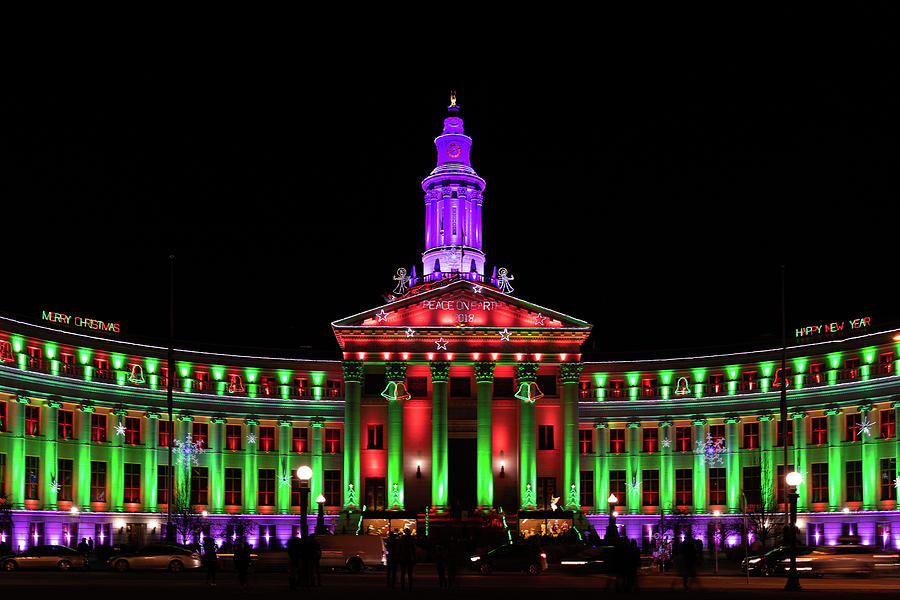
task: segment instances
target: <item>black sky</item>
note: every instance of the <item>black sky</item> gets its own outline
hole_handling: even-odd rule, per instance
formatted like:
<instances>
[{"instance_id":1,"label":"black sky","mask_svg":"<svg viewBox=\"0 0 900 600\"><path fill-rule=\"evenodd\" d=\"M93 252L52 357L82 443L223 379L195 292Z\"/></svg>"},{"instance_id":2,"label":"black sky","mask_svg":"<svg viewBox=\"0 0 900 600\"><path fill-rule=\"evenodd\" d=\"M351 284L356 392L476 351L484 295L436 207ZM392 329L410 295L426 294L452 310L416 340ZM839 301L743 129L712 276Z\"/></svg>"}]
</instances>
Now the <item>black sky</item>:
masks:
<instances>
[{"instance_id":1,"label":"black sky","mask_svg":"<svg viewBox=\"0 0 900 600\"><path fill-rule=\"evenodd\" d=\"M595 327L589 346L600 357L779 343L779 264L787 264L789 326L870 315L878 328L900 323L900 309L894 299L897 261L898 68L895 35L855 29L852 35L796 34L749 43L719 35L714 45L647 44L497 68L395 69L376 63L308 66L290 62L223 61L60 63L10 76L0 95L0 156L5 174L1 313L38 322L44 309L122 322L123 334L161 340L168 334L168 251L177 252L177 337L189 345L297 350L303 346L334 352L330 321L379 305L397 267L421 266L424 214L420 182L435 165L433 138L439 134L451 88L456 90L472 145L472 164L487 181L484 236L488 265L507 266L515 276L515 295L589 321Z\"/></svg>"}]
</instances>

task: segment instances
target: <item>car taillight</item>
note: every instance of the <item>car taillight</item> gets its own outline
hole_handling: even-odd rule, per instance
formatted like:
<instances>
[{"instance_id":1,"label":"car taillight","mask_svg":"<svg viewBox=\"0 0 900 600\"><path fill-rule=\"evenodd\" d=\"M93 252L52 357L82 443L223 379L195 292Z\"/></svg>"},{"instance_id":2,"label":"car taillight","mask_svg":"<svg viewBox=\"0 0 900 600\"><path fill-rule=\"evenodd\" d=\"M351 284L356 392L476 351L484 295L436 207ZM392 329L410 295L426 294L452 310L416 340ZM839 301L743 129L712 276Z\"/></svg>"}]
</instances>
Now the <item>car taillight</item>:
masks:
<instances>
[{"instance_id":1,"label":"car taillight","mask_svg":"<svg viewBox=\"0 0 900 600\"><path fill-rule=\"evenodd\" d=\"M540 556L541 558L546 559L547 557L546 553L542 552L541 551Z\"/></svg>"},{"instance_id":2,"label":"car taillight","mask_svg":"<svg viewBox=\"0 0 900 600\"><path fill-rule=\"evenodd\" d=\"M200 555L197 553L191 553L190 556L193 559L198 560L200 559Z\"/></svg>"}]
</instances>

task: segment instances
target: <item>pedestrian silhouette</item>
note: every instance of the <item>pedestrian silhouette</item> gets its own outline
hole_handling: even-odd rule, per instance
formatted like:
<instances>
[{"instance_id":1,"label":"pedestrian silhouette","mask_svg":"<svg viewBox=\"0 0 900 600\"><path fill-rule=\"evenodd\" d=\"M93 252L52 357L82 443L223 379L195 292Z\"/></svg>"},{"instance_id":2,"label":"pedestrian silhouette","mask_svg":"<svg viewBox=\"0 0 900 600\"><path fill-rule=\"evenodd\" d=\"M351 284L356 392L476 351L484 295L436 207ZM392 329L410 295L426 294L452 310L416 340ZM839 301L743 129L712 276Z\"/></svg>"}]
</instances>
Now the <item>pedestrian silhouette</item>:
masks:
<instances>
[{"instance_id":1,"label":"pedestrian silhouette","mask_svg":"<svg viewBox=\"0 0 900 600\"><path fill-rule=\"evenodd\" d=\"M209 536L204 539L203 550L202 563L205 567L207 572L206 580L208 585L212 586L216 586L216 572L218 565L218 561L216 544L212 537Z\"/></svg>"},{"instance_id":2,"label":"pedestrian silhouette","mask_svg":"<svg viewBox=\"0 0 900 600\"><path fill-rule=\"evenodd\" d=\"M246 539L241 538L234 551L234 563L238 576L239 583L242 587L246 587L247 583L247 578L251 560L251 554L250 547Z\"/></svg>"},{"instance_id":3,"label":"pedestrian silhouette","mask_svg":"<svg viewBox=\"0 0 900 600\"><path fill-rule=\"evenodd\" d=\"M291 590L296 590L299 581L300 573L301 554L303 549L301 541L299 537L291 537L287 544L287 550L289 562L289 586Z\"/></svg>"},{"instance_id":4,"label":"pedestrian silhouette","mask_svg":"<svg viewBox=\"0 0 900 600\"><path fill-rule=\"evenodd\" d=\"M310 562L309 567L310 585L312 586L321 587L320 561L322 552L321 551L321 547L316 538L315 534L308 537L309 551L309 558Z\"/></svg>"},{"instance_id":5,"label":"pedestrian silhouette","mask_svg":"<svg viewBox=\"0 0 900 600\"><path fill-rule=\"evenodd\" d=\"M415 542L411 535L411 531L407 528L399 542L400 545L399 558L401 589L406 589L406 580L408 579L409 590L412 591L413 579L413 574L415 563Z\"/></svg>"},{"instance_id":6,"label":"pedestrian silhouette","mask_svg":"<svg viewBox=\"0 0 900 600\"><path fill-rule=\"evenodd\" d=\"M389 535L386 546L387 558L387 587L392 588L396 588L396 584L399 554L399 541L397 538L396 533L392 531Z\"/></svg>"}]
</instances>

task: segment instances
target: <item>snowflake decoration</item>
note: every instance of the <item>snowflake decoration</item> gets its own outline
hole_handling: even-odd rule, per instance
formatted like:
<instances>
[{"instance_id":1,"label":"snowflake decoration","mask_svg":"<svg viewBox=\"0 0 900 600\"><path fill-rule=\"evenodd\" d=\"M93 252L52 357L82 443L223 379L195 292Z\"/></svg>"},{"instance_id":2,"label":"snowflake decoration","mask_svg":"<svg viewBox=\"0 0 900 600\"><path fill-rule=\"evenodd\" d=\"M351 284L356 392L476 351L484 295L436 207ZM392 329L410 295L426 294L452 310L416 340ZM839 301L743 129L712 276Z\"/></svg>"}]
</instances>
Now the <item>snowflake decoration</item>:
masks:
<instances>
[{"instance_id":1,"label":"snowflake decoration","mask_svg":"<svg viewBox=\"0 0 900 600\"><path fill-rule=\"evenodd\" d=\"M631 480L626 482L626 487L629 492L634 493L640 489L641 481L637 479L634 475Z\"/></svg>"},{"instance_id":2,"label":"snowflake decoration","mask_svg":"<svg viewBox=\"0 0 900 600\"><path fill-rule=\"evenodd\" d=\"M406 337L409 338L413 337L415 335L415 331L410 327L409 326L406 330Z\"/></svg>"},{"instance_id":3,"label":"snowflake decoration","mask_svg":"<svg viewBox=\"0 0 900 600\"><path fill-rule=\"evenodd\" d=\"M445 340L441 337L440 339L435 341L437 350L447 350L447 346L448 342L449 341Z\"/></svg>"},{"instance_id":4,"label":"snowflake decoration","mask_svg":"<svg viewBox=\"0 0 900 600\"><path fill-rule=\"evenodd\" d=\"M120 421L116 424L115 429L115 434L118 436L122 436L123 438L126 434L126 428L124 424Z\"/></svg>"},{"instance_id":5,"label":"snowflake decoration","mask_svg":"<svg viewBox=\"0 0 900 600\"><path fill-rule=\"evenodd\" d=\"M382 309L378 314L377 312L375 316L379 317L378 318L378 323L386 322L388 314Z\"/></svg>"},{"instance_id":6,"label":"snowflake decoration","mask_svg":"<svg viewBox=\"0 0 900 600\"><path fill-rule=\"evenodd\" d=\"M857 426L860 436L864 435L868 437L872 437L872 428L876 425L874 422L870 421L868 415L865 415Z\"/></svg>"},{"instance_id":7,"label":"snowflake decoration","mask_svg":"<svg viewBox=\"0 0 900 600\"><path fill-rule=\"evenodd\" d=\"M510 341L511 333L507 328L504 328L504 329L500 331L500 337L501 341Z\"/></svg>"},{"instance_id":8,"label":"snowflake decoration","mask_svg":"<svg viewBox=\"0 0 900 600\"><path fill-rule=\"evenodd\" d=\"M703 461L709 466L711 466L723 464L725 450L724 439L720 437L713 439L711 435L707 432L705 441L698 441L696 445L696 454L702 455Z\"/></svg>"},{"instance_id":9,"label":"snowflake decoration","mask_svg":"<svg viewBox=\"0 0 900 600\"><path fill-rule=\"evenodd\" d=\"M286 487L290 487L291 483L291 475L287 473L283 473L278 476L279 480L279 487L282 488Z\"/></svg>"},{"instance_id":10,"label":"snowflake decoration","mask_svg":"<svg viewBox=\"0 0 900 600\"><path fill-rule=\"evenodd\" d=\"M61 487L60 482L56 481L55 477L51 477L51 481L50 488L52 492L57 493L58 493Z\"/></svg>"},{"instance_id":11,"label":"snowflake decoration","mask_svg":"<svg viewBox=\"0 0 900 600\"><path fill-rule=\"evenodd\" d=\"M671 446L671 440L668 436L662 439L661 443L662 447L666 448L670 448Z\"/></svg>"},{"instance_id":12,"label":"snowflake decoration","mask_svg":"<svg viewBox=\"0 0 900 600\"><path fill-rule=\"evenodd\" d=\"M894 485L897 489L899 493L900 491L900 476L899 476L895 478L894 483Z\"/></svg>"},{"instance_id":13,"label":"snowflake decoration","mask_svg":"<svg viewBox=\"0 0 900 600\"><path fill-rule=\"evenodd\" d=\"M177 456L177 463L189 466L199 466L198 456L205 452L200 441L194 441L190 432L186 434L185 440L175 440Z\"/></svg>"},{"instance_id":14,"label":"snowflake decoration","mask_svg":"<svg viewBox=\"0 0 900 600\"><path fill-rule=\"evenodd\" d=\"M249 433L246 437L247 445L251 445L256 443L256 435L252 433Z\"/></svg>"}]
</instances>

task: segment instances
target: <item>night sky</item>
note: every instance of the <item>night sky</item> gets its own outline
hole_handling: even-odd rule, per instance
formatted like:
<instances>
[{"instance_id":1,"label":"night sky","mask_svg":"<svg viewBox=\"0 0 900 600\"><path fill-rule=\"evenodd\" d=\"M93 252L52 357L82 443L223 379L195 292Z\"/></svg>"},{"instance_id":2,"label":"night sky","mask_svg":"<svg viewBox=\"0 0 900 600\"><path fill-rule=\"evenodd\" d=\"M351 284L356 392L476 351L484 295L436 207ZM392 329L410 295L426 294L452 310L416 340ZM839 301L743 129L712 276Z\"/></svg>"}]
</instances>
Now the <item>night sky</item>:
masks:
<instances>
[{"instance_id":1,"label":"night sky","mask_svg":"<svg viewBox=\"0 0 900 600\"><path fill-rule=\"evenodd\" d=\"M181 345L230 352L282 352L330 357L338 350L329 323L380 304L398 266L420 270L425 231L421 181L435 165L434 137L440 134L451 88L456 90L467 133L473 138L472 165L485 180L484 229L487 264L510 268L517 297L590 321L595 329L585 348L593 359L680 354L780 345L779 264L786 264L788 327L871 315L876 330L900 324L897 290L898 49L895 36L871 31L841 40L826 36L745 44L743 39L680 52L660 44L583 57L570 70L524 61L515 68L393 70L368 64L310 66L247 60L217 64L214 56L172 64L63 63L10 76L0 94L0 150L5 188L0 224L3 233L1 314L39 323L42 309L121 322L121 338L165 342L168 329L168 254L176 257L176 335Z\"/></svg>"}]
</instances>

